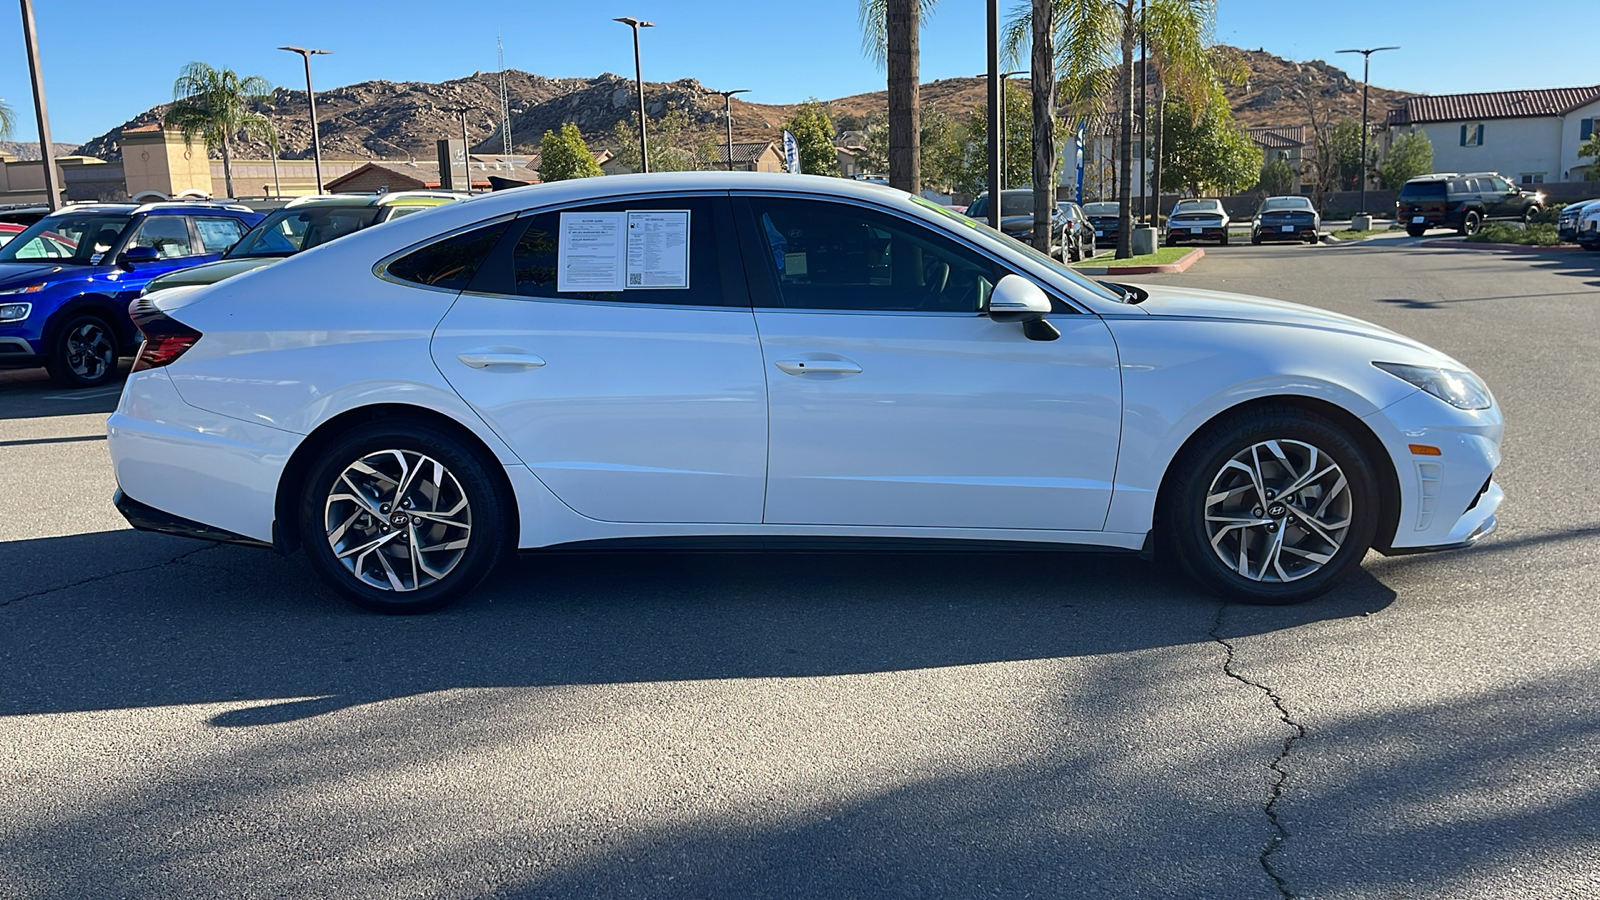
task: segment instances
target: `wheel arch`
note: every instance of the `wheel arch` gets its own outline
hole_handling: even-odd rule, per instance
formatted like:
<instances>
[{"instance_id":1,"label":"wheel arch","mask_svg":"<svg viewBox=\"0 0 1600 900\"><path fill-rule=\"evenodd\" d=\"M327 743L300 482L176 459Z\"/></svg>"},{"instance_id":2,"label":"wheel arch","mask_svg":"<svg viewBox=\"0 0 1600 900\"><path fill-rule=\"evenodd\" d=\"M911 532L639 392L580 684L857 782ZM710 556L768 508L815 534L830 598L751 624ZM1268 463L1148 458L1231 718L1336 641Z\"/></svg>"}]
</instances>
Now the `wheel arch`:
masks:
<instances>
[{"instance_id":1,"label":"wheel arch","mask_svg":"<svg viewBox=\"0 0 1600 900\"><path fill-rule=\"evenodd\" d=\"M1389 546L1397 530L1400 515L1401 491L1398 472L1391 456L1376 433L1359 417L1333 402L1311 396L1282 394L1252 398L1220 411L1204 422L1187 437L1169 460L1158 486L1152 530L1158 536L1162 534L1163 519L1172 496L1171 485L1178 475L1180 463L1210 434L1233 419L1264 408L1286 409L1316 414L1330 421L1350 435L1362 450L1378 482L1379 510L1374 546L1381 550Z\"/></svg>"},{"instance_id":2,"label":"wheel arch","mask_svg":"<svg viewBox=\"0 0 1600 900\"><path fill-rule=\"evenodd\" d=\"M505 470L505 465L479 436L454 418L428 408L402 403L381 403L354 408L341 413L320 424L294 449L279 478L274 503L274 547L285 555L301 546L296 504L302 483L322 451L338 438L354 429L368 424L410 421L427 425L449 434L477 457L508 502L506 506L506 529L513 548L520 532L520 511L514 488Z\"/></svg>"},{"instance_id":3,"label":"wheel arch","mask_svg":"<svg viewBox=\"0 0 1600 900\"><path fill-rule=\"evenodd\" d=\"M131 344L134 330L125 309L120 307L115 299L108 295L96 293L85 293L72 298L60 304L47 318L41 333L42 345L46 353L50 353L64 323L73 316L84 313L91 313L103 318L110 327L118 343L117 349L120 356Z\"/></svg>"}]
</instances>

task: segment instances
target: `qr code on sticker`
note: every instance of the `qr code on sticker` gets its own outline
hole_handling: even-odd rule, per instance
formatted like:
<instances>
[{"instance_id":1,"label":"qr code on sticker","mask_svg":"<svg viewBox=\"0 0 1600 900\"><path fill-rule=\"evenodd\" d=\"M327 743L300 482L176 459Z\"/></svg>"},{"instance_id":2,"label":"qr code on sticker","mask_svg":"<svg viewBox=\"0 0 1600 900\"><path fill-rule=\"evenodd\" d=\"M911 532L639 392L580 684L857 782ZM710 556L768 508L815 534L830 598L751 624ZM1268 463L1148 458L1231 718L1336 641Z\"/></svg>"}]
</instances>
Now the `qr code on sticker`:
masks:
<instances>
[{"instance_id":1,"label":"qr code on sticker","mask_svg":"<svg viewBox=\"0 0 1600 900\"><path fill-rule=\"evenodd\" d=\"M629 273L628 278L629 285L642 285L642 273Z\"/></svg>"}]
</instances>

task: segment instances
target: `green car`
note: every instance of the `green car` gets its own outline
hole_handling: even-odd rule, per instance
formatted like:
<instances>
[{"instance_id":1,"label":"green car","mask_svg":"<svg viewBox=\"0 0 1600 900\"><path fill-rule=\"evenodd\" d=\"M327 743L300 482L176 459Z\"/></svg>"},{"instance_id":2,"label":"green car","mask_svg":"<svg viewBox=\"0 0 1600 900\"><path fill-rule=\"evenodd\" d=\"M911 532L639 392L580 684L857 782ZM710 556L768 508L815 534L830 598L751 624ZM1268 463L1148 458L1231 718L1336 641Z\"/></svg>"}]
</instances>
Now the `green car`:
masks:
<instances>
[{"instance_id":1,"label":"green car","mask_svg":"<svg viewBox=\"0 0 1600 900\"><path fill-rule=\"evenodd\" d=\"M466 199L466 194L441 191L404 191L377 195L319 195L296 198L282 208L272 212L215 262L180 270L152 280L144 291L144 295L180 286L213 284L236 275L259 268L362 229L426 209Z\"/></svg>"}]
</instances>

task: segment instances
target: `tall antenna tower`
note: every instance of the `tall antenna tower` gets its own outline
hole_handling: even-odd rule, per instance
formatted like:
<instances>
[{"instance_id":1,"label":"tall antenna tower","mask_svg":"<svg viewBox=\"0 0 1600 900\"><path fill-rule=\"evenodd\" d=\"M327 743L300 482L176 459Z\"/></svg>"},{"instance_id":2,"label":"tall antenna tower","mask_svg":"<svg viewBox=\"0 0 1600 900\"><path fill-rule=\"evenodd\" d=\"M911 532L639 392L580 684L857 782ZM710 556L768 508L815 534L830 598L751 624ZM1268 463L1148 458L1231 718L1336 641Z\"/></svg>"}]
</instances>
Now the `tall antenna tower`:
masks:
<instances>
[{"instance_id":1,"label":"tall antenna tower","mask_svg":"<svg viewBox=\"0 0 1600 900\"><path fill-rule=\"evenodd\" d=\"M512 137L508 91L505 69L503 47L499 30L497 28L497 50L499 74L499 95L501 111L501 126L503 142L503 152L508 156L513 154L514 143Z\"/></svg>"}]
</instances>

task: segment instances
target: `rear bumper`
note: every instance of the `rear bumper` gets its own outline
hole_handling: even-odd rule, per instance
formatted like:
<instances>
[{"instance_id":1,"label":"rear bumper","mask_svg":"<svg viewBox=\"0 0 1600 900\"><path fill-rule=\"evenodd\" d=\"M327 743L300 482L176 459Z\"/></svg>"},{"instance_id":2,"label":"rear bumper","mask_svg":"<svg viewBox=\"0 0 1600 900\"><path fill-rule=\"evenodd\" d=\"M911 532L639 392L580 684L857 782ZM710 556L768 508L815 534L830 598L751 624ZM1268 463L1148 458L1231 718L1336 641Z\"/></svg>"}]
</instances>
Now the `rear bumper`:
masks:
<instances>
[{"instance_id":1,"label":"rear bumper","mask_svg":"<svg viewBox=\"0 0 1600 900\"><path fill-rule=\"evenodd\" d=\"M274 544L210 526L157 509L130 498L119 488L113 493L113 504L134 529L203 540L262 548L271 548Z\"/></svg>"},{"instance_id":2,"label":"rear bumper","mask_svg":"<svg viewBox=\"0 0 1600 900\"><path fill-rule=\"evenodd\" d=\"M1252 238L1263 241L1272 240L1282 240L1303 241L1316 237L1318 233L1317 228L1311 224L1303 224L1293 223L1292 231L1283 231L1284 225L1263 225L1252 229Z\"/></svg>"},{"instance_id":3,"label":"rear bumper","mask_svg":"<svg viewBox=\"0 0 1600 900\"><path fill-rule=\"evenodd\" d=\"M1174 242L1192 240L1222 240L1227 237L1228 229L1223 226L1187 226L1179 224L1168 226L1167 239Z\"/></svg>"}]
</instances>

